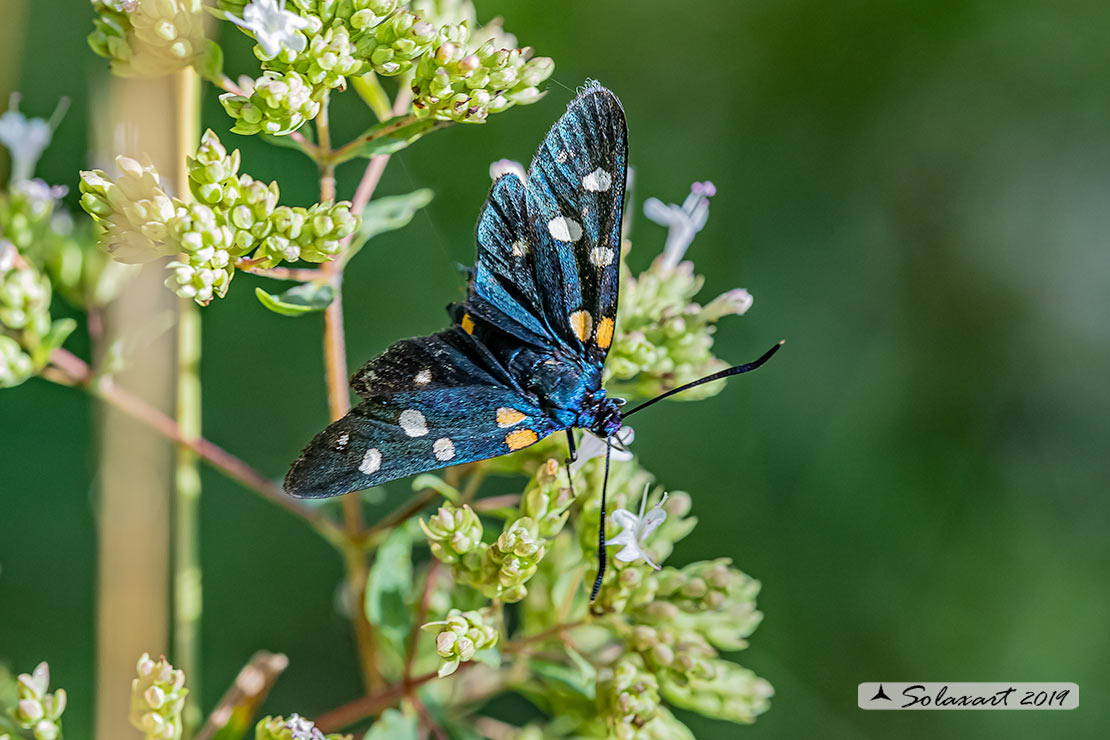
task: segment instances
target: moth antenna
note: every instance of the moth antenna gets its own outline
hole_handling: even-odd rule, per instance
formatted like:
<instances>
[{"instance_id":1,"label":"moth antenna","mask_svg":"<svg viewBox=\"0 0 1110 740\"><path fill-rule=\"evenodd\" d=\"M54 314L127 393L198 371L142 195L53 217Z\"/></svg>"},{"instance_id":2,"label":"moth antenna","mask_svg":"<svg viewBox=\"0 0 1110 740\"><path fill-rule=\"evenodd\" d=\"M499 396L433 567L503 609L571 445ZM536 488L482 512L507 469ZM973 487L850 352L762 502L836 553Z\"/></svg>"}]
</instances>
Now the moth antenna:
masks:
<instances>
[{"instance_id":1,"label":"moth antenna","mask_svg":"<svg viewBox=\"0 0 1110 740\"><path fill-rule=\"evenodd\" d=\"M756 370L765 363L785 344L785 340L781 340L773 346L760 357L754 361L740 365L734 366L667 391L645 402L622 414L622 421L633 414L673 395L703 384L736 375L747 373Z\"/></svg>"},{"instance_id":2,"label":"moth antenna","mask_svg":"<svg viewBox=\"0 0 1110 740\"><path fill-rule=\"evenodd\" d=\"M606 444L605 473L603 484L601 503L601 514L599 527L598 568L598 573L591 591L590 601L593 602L596 598L601 587L607 564L605 545L605 530L607 485L609 476L611 445L610 438L606 437Z\"/></svg>"}]
</instances>

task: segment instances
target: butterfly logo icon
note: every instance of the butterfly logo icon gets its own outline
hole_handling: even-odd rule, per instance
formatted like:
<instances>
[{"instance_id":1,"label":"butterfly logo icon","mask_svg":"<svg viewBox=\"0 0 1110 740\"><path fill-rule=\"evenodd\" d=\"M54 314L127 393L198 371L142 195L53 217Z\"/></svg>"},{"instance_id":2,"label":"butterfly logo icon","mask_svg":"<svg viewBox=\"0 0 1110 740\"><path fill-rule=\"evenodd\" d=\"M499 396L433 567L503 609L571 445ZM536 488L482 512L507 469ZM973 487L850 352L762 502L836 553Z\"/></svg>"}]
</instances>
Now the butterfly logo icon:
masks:
<instances>
[{"instance_id":1,"label":"butterfly logo icon","mask_svg":"<svg viewBox=\"0 0 1110 740\"><path fill-rule=\"evenodd\" d=\"M608 396L602 385L603 367L616 330L622 221L628 161L627 128L623 108L614 93L594 82L581 92L547 134L523 180L515 173L502 174L493 184L476 227L477 261L469 276L466 301L447 307L454 325L434 335L398 341L352 376L351 386L365 400L315 437L292 465L283 483L289 495L317 499L353 492L426 471L495 457L531 446L551 434L566 430L571 461L576 457L573 429L583 429L607 441L607 454L624 419L658 401L697 385L757 369L779 349L781 341L754 362L732 367L667 392L625 412L623 399ZM599 538L599 570L590 598L595 598L605 572L605 488L603 484Z\"/></svg>"}]
</instances>

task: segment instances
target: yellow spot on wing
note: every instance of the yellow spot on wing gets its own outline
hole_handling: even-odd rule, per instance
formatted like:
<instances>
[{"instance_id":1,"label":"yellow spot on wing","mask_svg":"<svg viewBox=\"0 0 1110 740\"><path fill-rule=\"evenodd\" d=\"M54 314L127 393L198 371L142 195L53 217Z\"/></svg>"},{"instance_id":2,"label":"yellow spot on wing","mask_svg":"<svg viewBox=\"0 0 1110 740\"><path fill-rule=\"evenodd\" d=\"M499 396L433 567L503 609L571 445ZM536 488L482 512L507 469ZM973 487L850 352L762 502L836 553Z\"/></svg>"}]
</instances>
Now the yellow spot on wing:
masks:
<instances>
[{"instance_id":1,"label":"yellow spot on wing","mask_svg":"<svg viewBox=\"0 0 1110 740\"><path fill-rule=\"evenodd\" d=\"M596 341L598 346L603 349L607 349L611 344L614 331L614 319L607 317L603 317L598 325L596 335Z\"/></svg>"},{"instance_id":2,"label":"yellow spot on wing","mask_svg":"<svg viewBox=\"0 0 1110 740\"><path fill-rule=\"evenodd\" d=\"M510 450L518 450L533 444L538 441L538 436L536 432L530 429L521 429L510 433L506 436L505 441Z\"/></svg>"},{"instance_id":3,"label":"yellow spot on wing","mask_svg":"<svg viewBox=\"0 0 1110 740\"><path fill-rule=\"evenodd\" d=\"M468 313L465 313L461 321L461 326L464 331L468 334L473 334L474 329L475 325L472 319Z\"/></svg>"},{"instance_id":4,"label":"yellow spot on wing","mask_svg":"<svg viewBox=\"0 0 1110 740\"><path fill-rule=\"evenodd\" d=\"M569 321L572 329L577 337L583 342L588 340L592 332L592 317L588 311L580 310L570 314Z\"/></svg>"},{"instance_id":5,"label":"yellow spot on wing","mask_svg":"<svg viewBox=\"0 0 1110 740\"><path fill-rule=\"evenodd\" d=\"M502 428L508 428L524 420L527 416L518 410L507 407L501 407L497 409L496 418L498 426Z\"/></svg>"}]
</instances>

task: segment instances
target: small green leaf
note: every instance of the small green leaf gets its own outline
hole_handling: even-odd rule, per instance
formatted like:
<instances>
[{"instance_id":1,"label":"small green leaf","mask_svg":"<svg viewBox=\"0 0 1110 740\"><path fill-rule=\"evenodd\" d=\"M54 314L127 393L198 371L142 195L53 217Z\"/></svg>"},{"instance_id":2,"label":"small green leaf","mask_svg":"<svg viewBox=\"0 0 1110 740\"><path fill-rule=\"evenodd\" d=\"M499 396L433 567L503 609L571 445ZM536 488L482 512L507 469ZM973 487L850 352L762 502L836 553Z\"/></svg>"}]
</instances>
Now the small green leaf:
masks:
<instances>
[{"instance_id":1,"label":"small green leaf","mask_svg":"<svg viewBox=\"0 0 1110 740\"><path fill-rule=\"evenodd\" d=\"M460 493L457 489L446 482L443 478L431 473L425 473L417 476L412 483L413 492L418 492L426 488L431 488L439 493L451 502L457 503L461 497Z\"/></svg>"},{"instance_id":2,"label":"small green leaf","mask_svg":"<svg viewBox=\"0 0 1110 740\"><path fill-rule=\"evenodd\" d=\"M426 187L407 194L381 197L369 203L363 211L360 227L353 237L344 259L349 260L372 238L386 232L399 229L410 223L416 212L430 203L434 196L434 192Z\"/></svg>"},{"instance_id":3,"label":"small green leaf","mask_svg":"<svg viewBox=\"0 0 1110 740\"><path fill-rule=\"evenodd\" d=\"M499 649L495 646L477 651L474 655L473 660L484 664L492 668L497 669L501 668L501 655Z\"/></svg>"},{"instance_id":4,"label":"small green leaf","mask_svg":"<svg viewBox=\"0 0 1110 740\"><path fill-rule=\"evenodd\" d=\"M325 283L305 283L289 289L277 295L270 294L260 288L256 288L255 292L258 299L266 308L278 314L293 317L323 310L335 299L336 291L332 286Z\"/></svg>"},{"instance_id":5,"label":"small green leaf","mask_svg":"<svg viewBox=\"0 0 1110 740\"><path fill-rule=\"evenodd\" d=\"M416 740L418 736L418 724L415 716L407 716L395 709L386 709L372 726L362 740Z\"/></svg>"},{"instance_id":6,"label":"small green leaf","mask_svg":"<svg viewBox=\"0 0 1110 740\"><path fill-rule=\"evenodd\" d=\"M38 345L31 352L32 362L35 368L43 368L49 360L51 354L55 349L60 348L68 337L77 328L77 322L70 318L54 320L47 333L43 335Z\"/></svg>"},{"instance_id":7,"label":"small green leaf","mask_svg":"<svg viewBox=\"0 0 1110 740\"><path fill-rule=\"evenodd\" d=\"M261 138L268 143L277 147L291 149L299 152L311 158L311 153L299 142L295 139L287 135L260 134ZM300 130L302 134L312 143L311 126L302 126Z\"/></svg>"},{"instance_id":8,"label":"small green leaf","mask_svg":"<svg viewBox=\"0 0 1110 740\"><path fill-rule=\"evenodd\" d=\"M339 151L334 161L337 164L359 157L369 158L381 154L392 154L405 148L434 129L444 127L448 122L426 119L414 119L409 115L394 117L373 126L358 137L356 145Z\"/></svg>"},{"instance_id":9,"label":"small green leaf","mask_svg":"<svg viewBox=\"0 0 1110 740\"><path fill-rule=\"evenodd\" d=\"M375 72L371 71L363 75L350 78L353 87L359 96L374 113L380 121L386 121L393 115L390 100Z\"/></svg>"},{"instance_id":10,"label":"small green leaf","mask_svg":"<svg viewBox=\"0 0 1110 740\"><path fill-rule=\"evenodd\" d=\"M223 81L223 52L221 47L212 40L205 40L201 53L192 64L201 77L218 85Z\"/></svg>"},{"instance_id":11,"label":"small green leaf","mask_svg":"<svg viewBox=\"0 0 1110 740\"><path fill-rule=\"evenodd\" d=\"M403 655L405 642L410 632L412 615L409 607L412 599L413 581L411 553L414 538L412 526L400 526L393 530L378 549L375 561L368 575L365 594L364 609L367 620L378 628L379 634Z\"/></svg>"},{"instance_id":12,"label":"small green leaf","mask_svg":"<svg viewBox=\"0 0 1110 740\"><path fill-rule=\"evenodd\" d=\"M569 667L561 664L538 659L531 659L530 664L534 672L543 679L555 690L591 699L595 696L595 682L582 675L578 669Z\"/></svg>"}]
</instances>

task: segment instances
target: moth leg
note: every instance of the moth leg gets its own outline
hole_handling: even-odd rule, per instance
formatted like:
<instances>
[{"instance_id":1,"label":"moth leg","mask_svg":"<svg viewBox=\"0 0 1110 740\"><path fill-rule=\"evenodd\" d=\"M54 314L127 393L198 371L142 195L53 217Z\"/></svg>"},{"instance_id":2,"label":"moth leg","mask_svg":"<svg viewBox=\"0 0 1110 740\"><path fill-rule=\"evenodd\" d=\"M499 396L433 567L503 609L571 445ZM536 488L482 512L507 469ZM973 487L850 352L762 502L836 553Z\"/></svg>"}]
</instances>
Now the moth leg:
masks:
<instances>
[{"instance_id":1,"label":"moth leg","mask_svg":"<svg viewBox=\"0 0 1110 740\"><path fill-rule=\"evenodd\" d=\"M569 449L568 456L565 461L565 465L568 481L568 485L571 494L572 500L576 497L573 487L571 464L577 460L577 451L572 429L567 428L568 447Z\"/></svg>"}]
</instances>

